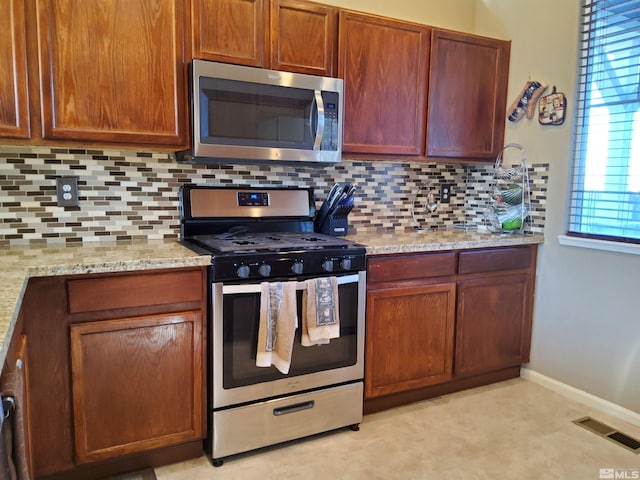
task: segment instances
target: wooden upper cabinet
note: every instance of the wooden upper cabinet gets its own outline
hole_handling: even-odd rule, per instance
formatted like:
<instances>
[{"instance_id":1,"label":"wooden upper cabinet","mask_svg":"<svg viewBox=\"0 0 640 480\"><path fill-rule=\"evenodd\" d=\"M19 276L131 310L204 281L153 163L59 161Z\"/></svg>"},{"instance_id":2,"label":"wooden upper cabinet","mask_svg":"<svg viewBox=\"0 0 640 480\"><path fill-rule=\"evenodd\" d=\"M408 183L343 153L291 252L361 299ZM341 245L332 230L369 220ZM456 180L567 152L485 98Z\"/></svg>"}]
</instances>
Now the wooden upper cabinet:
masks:
<instances>
[{"instance_id":1,"label":"wooden upper cabinet","mask_svg":"<svg viewBox=\"0 0 640 480\"><path fill-rule=\"evenodd\" d=\"M186 145L186 73L185 28L187 13L184 0L120 0L116 1L36 0L41 83L42 125L44 139L77 140L96 142L182 146Z\"/></svg>"},{"instance_id":2,"label":"wooden upper cabinet","mask_svg":"<svg viewBox=\"0 0 640 480\"><path fill-rule=\"evenodd\" d=\"M427 123L427 157L485 159L495 159L503 145L506 111L506 102L510 49L510 42L448 31L433 30L431 40L431 50Z\"/></svg>"},{"instance_id":3,"label":"wooden upper cabinet","mask_svg":"<svg viewBox=\"0 0 640 480\"><path fill-rule=\"evenodd\" d=\"M26 38L25 9L24 0L0 0L0 51L0 137L17 138L30 138L27 84Z\"/></svg>"},{"instance_id":4,"label":"wooden upper cabinet","mask_svg":"<svg viewBox=\"0 0 640 480\"><path fill-rule=\"evenodd\" d=\"M271 33L270 68L277 70L297 72L323 76L332 76L335 69L337 46L337 10L331 7L295 0L271 0L270 21Z\"/></svg>"},{"instance_id":5,"label":"wooden upper cabinet","mask_svg":"<svg viewBox=\"0 0 640 480\"><path fill-rule=\"evenodd\" d=\"M265 21L268 4L268 0L193 0L192 6L193 54L194 58L260 67L264 65L268 31L265 27Z\"/></svg>"},{"instance_id":6,"label":"wooden upper cabinet","mask_svg":"<svg viewBox=\"0 0 640 480\"><path fill-rule=\"evenodd\" d=\"M337 37L337 15L336 8L302 0L194 0L192 9L193 15L193 57L200 59L331 77L335 70Z\"/></svg>"},{"instance_id":7,"label":"wooden upper cabinet","mask_svg":"<svg viewBox=\"0 0 640 480\"><path fill-rule=\"evenodd\" d=\"M345 113L343 151L367 154L385 154L424 155L427 72L429 57L430 29L426 26L348 11L340 11L339 18L338 76L344 80Z\"/></svg>"}]
</instances>

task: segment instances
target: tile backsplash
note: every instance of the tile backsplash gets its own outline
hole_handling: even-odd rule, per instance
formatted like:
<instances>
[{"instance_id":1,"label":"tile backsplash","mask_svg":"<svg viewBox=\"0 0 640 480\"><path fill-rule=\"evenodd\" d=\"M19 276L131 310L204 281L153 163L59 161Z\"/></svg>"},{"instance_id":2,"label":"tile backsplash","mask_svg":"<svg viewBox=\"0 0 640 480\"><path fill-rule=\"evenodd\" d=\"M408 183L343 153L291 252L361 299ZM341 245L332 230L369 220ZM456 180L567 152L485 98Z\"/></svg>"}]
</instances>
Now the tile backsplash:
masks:
<instances>
[{"instance_id":1,"label":"tile backsplash","mask_svg":"<svg viewBox=\"0 0 640 480\"><path fill-rule=\"evenodd\" d=\"M347 160L327 166L305 165L193 165L177 163L173 155L167 153L47 147L0 146L0 245L58 243L155 239L174 239L179 237L178 191L181 184L188 183L216 186L294 186L315 188L318 208L333 182L350 182L356 185L356 205L349 217L350 232L371 230L404 231L415 228L410 209L415 199L416 219L423 228L445 228L457 223L481 224L491 185L493 164L457 164ZM527 229L534 233L543 233L548 164L532 164L530 169L533 220ZM78 176L79 207L59 207L56 203L56 178L62 176ZM423 213L422 202L425 192L430 191L438 196L440 183L453 183L450 204L440 204L435 214Z\"/></svg>"}]
</instances>

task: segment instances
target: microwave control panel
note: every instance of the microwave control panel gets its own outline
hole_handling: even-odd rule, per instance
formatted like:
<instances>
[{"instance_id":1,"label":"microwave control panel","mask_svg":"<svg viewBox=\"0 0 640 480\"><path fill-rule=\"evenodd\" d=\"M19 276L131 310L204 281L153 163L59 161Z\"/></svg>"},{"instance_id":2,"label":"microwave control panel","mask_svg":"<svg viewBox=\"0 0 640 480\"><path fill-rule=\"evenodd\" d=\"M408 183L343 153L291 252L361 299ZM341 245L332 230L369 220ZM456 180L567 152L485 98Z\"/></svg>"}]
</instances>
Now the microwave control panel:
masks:
<instances>
[{"instance_id":1,"label":"microwave control panel","mask_svg":"<svg viewBox=\"0 0 640 480\"><path fill-rule=\"evenodd\" d=\"M338 148L339 122L338 117L339 111L339 95L335 92L329 92L323 91L322 95L324 103L325 121L324 133L323 136L320 149L323 150L336 151Z\"/></svg>"}]
</instances>

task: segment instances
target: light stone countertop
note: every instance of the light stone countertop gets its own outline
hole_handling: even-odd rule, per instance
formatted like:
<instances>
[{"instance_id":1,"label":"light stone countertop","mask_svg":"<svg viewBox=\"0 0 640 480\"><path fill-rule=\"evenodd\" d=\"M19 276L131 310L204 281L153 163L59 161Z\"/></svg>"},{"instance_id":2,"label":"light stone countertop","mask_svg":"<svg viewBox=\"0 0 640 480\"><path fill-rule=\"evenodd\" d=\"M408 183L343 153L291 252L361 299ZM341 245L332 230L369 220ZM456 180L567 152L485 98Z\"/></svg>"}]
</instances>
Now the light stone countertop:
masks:
<instances>
[{"instance_id":1,"label":"light stone countertop","mask_svg":"<svg viewBox=\"0 0 640 480\"><path fill-rule=\"evenodd\" d=\"M370 232L348 235L346 238L366 246L367 255L373 255L436 251L466 249L498 247L532 244L542 244L545 238L541 235L494 233L471 230L467 231L454 229L432 231L420 231L401 233L384 233Z\"/></svg>"},{"instance_id":2,"label":"light stone countertop","mask_svg":"<svg viewBox=\"0 0 640 480\"><path fill-rule=\"evenodd\" d=\"M200 255L183 246L176 241L151 241L142 243L124 243L69 245L38 247L23 246L15 247L5 247L0 250L0 270L2 274L0 285L0 368L4 364L10 340L14 330L26 286L29 278L36 277L160 269L211 265L211 258L207 255Z\"/></svg>"},{"instance_id":3,"label":"light stone countertop","mask_svg":"<svg viewBox=\"0 0 640 480\"><path fill-rule=\"evenodd\" d=\"M36 277L160 269L210 265L212 259L207 255L199 255L175 241L152 241L140 243L125 243L68 245L40 247L11 247L0 249L0 269L2 276L0 287L0 366L4 363L10 339L14 329L27 283L29 278ZM345 237L367 247L367 254L372 255L494 247L544 243L543 235L495 234L474 231L452 230L397 233L385 233L369 232L350 235Z\"/></svg>"}]
</instances>

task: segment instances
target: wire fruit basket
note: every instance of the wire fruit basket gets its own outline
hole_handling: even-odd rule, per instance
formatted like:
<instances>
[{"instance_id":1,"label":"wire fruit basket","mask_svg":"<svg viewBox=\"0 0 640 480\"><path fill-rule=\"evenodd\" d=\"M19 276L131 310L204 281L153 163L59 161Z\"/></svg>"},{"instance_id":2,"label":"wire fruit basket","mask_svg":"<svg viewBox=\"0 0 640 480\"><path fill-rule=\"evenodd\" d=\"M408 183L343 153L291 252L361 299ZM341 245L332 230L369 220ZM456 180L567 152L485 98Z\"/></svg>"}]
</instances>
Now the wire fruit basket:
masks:
<instances>
[{"instance_id":1,"label":"wire fruit basket","mask_svg":"<svg viewBox=\"0 0 640 480\"><path fill-rule=\"evenodd\" d=\"M493 178L490 188L490 201L484 213L484 220L485 226L490 232L503 233L522 233L531 213L531 205L529 175L524 149L521 145L513 143L505 145L498 155L495 162ZM503 160L504 152L510 148L514 148L520 150L520 163L512 167L506 167Z\"/></svg>"}]
</instances>

